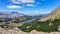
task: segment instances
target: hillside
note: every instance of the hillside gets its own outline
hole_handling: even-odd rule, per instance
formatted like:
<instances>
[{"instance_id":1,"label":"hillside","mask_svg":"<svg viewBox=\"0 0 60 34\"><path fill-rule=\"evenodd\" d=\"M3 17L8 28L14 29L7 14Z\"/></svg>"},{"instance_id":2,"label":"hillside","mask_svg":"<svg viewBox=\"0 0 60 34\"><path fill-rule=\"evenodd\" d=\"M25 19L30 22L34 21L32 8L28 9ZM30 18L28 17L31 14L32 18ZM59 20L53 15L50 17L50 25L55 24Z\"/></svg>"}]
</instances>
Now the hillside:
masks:
<instances>
[{"instance_id":1,"label":"hillside","mask_svg":"<svg viewBox=\"0 0 60 34\"><path fill-rule=\"evenodd\" d=\"M51 33L45 32L41 32L34 30L33 30L30 32L24 32L20 30L9 29L1 28L0 26L0 34L60 34L60 32L49 32Z\"/></svg>"},{"instance_id":2,"label":"hillside","mask_svg":"<svg viewBox=\"0 0 60 34\"><path fill-rule=\"evenodd\" d=\"M56 31L57 32L58 31L58 27L60 24L60 19L56 19L53 21L50 20L42 22L40 21L30 23L26 24L22 25L24 26L19 27L22 31L29 32L33 30L36 30L42 32L40 31L45 32L55 32Z\"/></svg>"},{"instance_id":3,"label":"hillside","mask_svg":"<svg viewBox=\"0 0 60 34\"><path fill-rule=\"evenodd\" d=\"M60 6L58 7L50 13L39 20L40 21L45 21L50 20L59 19L60 17Z\"/></svg>"}]
</instances>

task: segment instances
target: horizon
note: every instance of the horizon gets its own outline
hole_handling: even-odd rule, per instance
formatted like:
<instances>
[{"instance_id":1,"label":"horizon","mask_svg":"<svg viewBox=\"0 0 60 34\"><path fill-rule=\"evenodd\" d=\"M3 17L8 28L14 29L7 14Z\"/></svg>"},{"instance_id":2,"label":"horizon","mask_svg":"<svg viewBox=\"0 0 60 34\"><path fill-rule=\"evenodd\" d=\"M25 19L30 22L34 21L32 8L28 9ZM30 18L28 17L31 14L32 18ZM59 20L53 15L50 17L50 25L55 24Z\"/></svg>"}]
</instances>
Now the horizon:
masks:
<instances>
[{"instance_id":1,"label":"horizon","mask_svg":"<svg viewBox=\"0 0 60 34\"><path fill-rule=\"evenodd\" d=\"M19 13L32 15L33 14L39 14L37 15L42 14L47 14L54 10L55 9L59 6L60 6L60 0L0 0L0 12L18 12Z\"/></svg>"}]
</instances>

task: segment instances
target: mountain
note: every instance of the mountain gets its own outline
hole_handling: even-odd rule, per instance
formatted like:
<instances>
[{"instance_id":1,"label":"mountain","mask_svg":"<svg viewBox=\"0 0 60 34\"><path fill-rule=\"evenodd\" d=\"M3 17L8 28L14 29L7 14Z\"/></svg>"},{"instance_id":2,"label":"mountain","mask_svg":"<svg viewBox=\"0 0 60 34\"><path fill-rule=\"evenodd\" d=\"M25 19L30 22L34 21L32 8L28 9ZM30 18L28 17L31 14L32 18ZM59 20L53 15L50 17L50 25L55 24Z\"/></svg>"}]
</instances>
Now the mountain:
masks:
<instances>
[{"instance_id":1,"label":"mountain","mask_svg":"<svg viewBox=\"0 0 60 34\"><path fill-rule=\"evenodd\" d=\"M44 16L46 14L42 15L40 15L36 16L38 15L31 16L20 13L16 12L0 12L0 19L1 23L3 21L10 21L8 22L12 21L10 22L15 21L19 21L17 22L21 21L19 22L23 21L26 21L27 20L39 18Z\"/></svg>"},{"instance_id":2,"label":"mountain","mask_svg":"<svg viewBox=\"0 0 60 34\"><path fill-rule=\"evenodd\" d=\"M19 17L23 17L24 15L17 12L0 12L0 18L12 18Z\"/></svg>"},{"instance_id":3,"label":"mountain","mask_svg":"<svg viewBox=\"0 0 60 34\"><path fill-rule=\"evenodd\" d=\"M36 15L24 16L26 17L35 19L40 18L41 18L47 14L38 14L40 15Z\"/></svg>"},{"instance_id":4,"label":"mountain","mask_svg":"<svg viewBox=\"0 0 60 34\"><path fill-rule=\"evenodd\" d=\"M39 20L40 21L45 21L50 20L59 19L60 17L60 6L58 7L53 11Z\"/></svg>"},{"instance_id":5,"label":"mountain","mask_svg":"<svg viewBox=\"0 0 60 34\"><path fill-rule=\"evenodd\" d=\"M15 12L0 12L0 18L24 18L22 17L29 19L33 19L41 17L42 17L46 14L37 15L33 15L29 16L31 15L26 15L21 13Z\"/></svg>"}]
</instances>

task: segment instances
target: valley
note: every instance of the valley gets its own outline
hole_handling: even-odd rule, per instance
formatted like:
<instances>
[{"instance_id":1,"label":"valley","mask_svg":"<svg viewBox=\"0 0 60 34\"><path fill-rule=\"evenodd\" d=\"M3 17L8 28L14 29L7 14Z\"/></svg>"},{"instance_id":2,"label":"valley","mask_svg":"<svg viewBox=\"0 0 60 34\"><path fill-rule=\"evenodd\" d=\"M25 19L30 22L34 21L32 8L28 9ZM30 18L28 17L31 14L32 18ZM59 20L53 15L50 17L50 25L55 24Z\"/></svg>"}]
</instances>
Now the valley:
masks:
<instances>
[{"instance_id":1,"label":"valley","mask_svg":"<svg viewBox=\"0 0 60 34\"><path fill-rule=\"evenodd\" d=\"M32 30L36 30L42 32L40 31L45 32L59 32L60 30L59 31L60 27L59 24L60 26L60 7L57 8L53 11L42 18L30 23L27 23L20 27L19 28L23 31L27 32L31 32Z\"/></svg>"},{"instance_id":2,"label":"valley","mask_svg":"<svg viewBox=\"0 0 60 34\"><path fill-rule=\"evenodd\" d=\"M60 13L59 12L60 12L60 7L56 8L53 12L50 13L45 15L45 14L44 15L43 14L38 16L28 16L28 15L24 15L24 14L22 14L23 16L17 16L17 15L19 15L20 13L17 14L14 18L9 18L9 17L8 18L0 18L0 27L2 27L2 28L11 28L14 29L16 27L19 28L19 30L24 31L24 32L31 32L32 30L36 30L41 32L42 31L42 32L59 32L60 31L59 29L60 29L60 26L59 26L60 25ZM13 14L16 14L15 12ZM2 16L4 16L1 14ZM5 15L6 13L4 14ZM16 17L17 16L17 17ZM17 18L18 17L18 18ZM5 26L5 27L4 26Z\"/></svg>"}]
</instances>

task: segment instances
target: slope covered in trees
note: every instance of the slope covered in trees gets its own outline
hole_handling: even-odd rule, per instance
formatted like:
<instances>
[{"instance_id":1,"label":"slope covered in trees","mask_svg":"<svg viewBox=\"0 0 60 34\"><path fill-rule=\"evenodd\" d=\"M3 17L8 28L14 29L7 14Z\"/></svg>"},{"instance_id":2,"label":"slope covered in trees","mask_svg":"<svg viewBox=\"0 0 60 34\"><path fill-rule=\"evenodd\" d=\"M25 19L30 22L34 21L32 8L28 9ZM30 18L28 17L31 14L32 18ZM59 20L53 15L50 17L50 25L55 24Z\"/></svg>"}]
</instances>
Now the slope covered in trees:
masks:
<instances>
[{"instance_id":1,"label":"slope covered in trees","mask_svg":"<svg viewBox=\"0 0 60 34\"><path fill-rule=\"evenodd\" d=\"M60 19L55 19L54 21L50 20L46 21L43 22L39 21L34 22L25 24L23 26L19 27L22 31L29 32L33 30L41 31L45 32L49 32L54 31L52 32L57 31L58 31L58 27L60 24Z\"/></svg>"}]
</instances>

